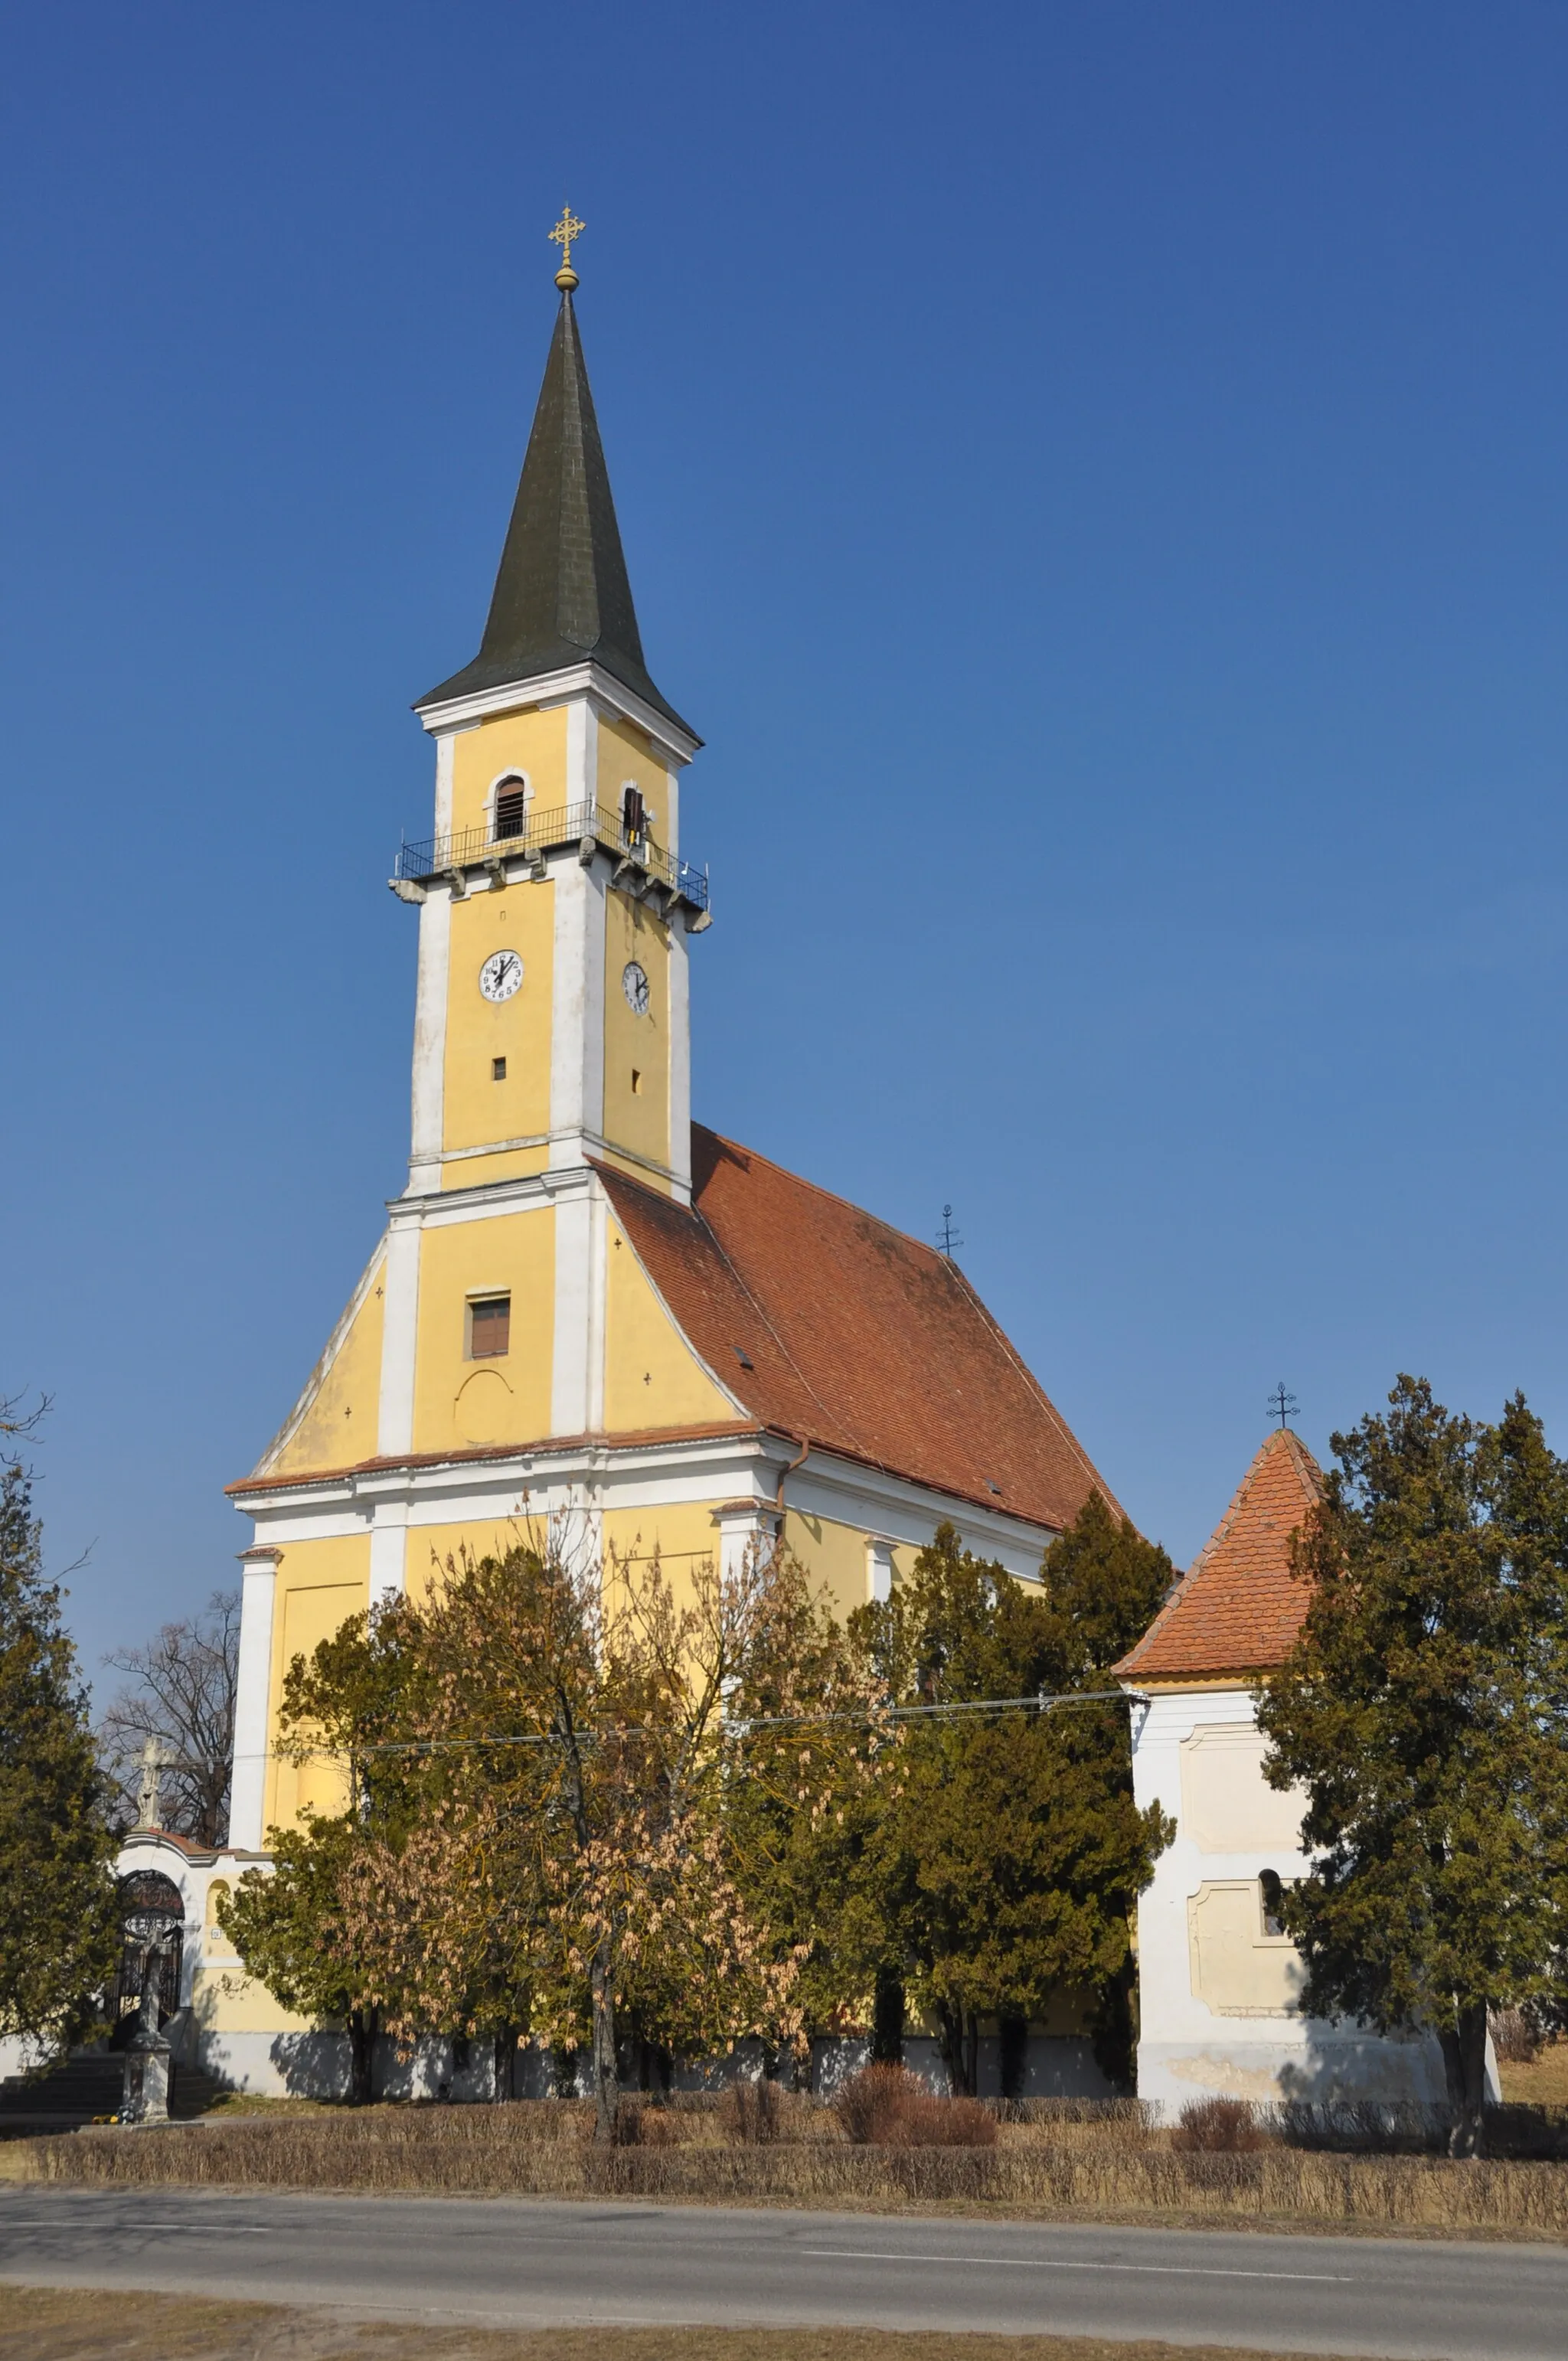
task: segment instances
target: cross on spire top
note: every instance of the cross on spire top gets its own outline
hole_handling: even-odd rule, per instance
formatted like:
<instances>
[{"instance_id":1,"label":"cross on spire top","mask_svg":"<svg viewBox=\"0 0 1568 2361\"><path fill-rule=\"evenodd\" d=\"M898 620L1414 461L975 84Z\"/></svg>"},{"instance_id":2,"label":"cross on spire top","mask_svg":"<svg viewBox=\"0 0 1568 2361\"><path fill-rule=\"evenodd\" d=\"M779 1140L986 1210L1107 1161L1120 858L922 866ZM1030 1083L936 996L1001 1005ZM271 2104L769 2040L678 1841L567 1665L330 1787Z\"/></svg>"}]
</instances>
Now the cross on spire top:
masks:
<instances>
[{"instance_id":1,"label":"cross on spire top","mask_svg":"<svg viewBox=\"0 0 1568 2361\"><path fill-rule=\"evenodd\" d=\"M572 269L571 250L573 241L584 232L587 224L573 214L569 204L564 204L561 219L548 234L552 241L561 246L563 256L562 267L555 275L555 284L565 293L570 293L579 283L577 274Z\"/></svg>"},{"instance_id":2,"label":"cross on spire top","mask_svg":"<svg viewBox=\"0 0 1568 2361\"><path fill-rule=\"evenodd\" d=\"M1267 1399L1267 1406L1272 1415L1276 1417L1281 1429L1286 1427L1290 1418L1297 1414L1299 1407L1296 1397L1280 1382Z\"/></svg>"}]
</instances>

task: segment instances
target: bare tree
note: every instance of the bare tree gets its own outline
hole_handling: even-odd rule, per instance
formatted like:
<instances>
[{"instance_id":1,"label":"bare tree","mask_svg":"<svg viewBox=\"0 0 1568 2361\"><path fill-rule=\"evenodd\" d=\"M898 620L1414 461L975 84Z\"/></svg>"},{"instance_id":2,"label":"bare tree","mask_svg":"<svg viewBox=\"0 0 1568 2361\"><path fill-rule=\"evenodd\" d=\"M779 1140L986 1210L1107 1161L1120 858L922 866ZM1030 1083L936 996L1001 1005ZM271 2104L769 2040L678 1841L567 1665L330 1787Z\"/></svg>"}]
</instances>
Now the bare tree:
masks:
<instances>
[{"instance_id":1,"label":"bare tree","mask_svg":"<svg viewBox=\"0 0 1568 2361\"><path fill-rule=\"evenodd\" d=\"M106 1654L105 1665L129 1676L106 1707L98 1730L101 1760L121 1799L123 1825L135 1823L141 1801L147 1745L152 1741L161 1755L157 1817L160 1826L206 1847L218 1847L226 1839L236 1704L240 1610L238 1592L219 1590L195 1618L166 1623L148 1644Z\"/></svg>"}]
</instances>

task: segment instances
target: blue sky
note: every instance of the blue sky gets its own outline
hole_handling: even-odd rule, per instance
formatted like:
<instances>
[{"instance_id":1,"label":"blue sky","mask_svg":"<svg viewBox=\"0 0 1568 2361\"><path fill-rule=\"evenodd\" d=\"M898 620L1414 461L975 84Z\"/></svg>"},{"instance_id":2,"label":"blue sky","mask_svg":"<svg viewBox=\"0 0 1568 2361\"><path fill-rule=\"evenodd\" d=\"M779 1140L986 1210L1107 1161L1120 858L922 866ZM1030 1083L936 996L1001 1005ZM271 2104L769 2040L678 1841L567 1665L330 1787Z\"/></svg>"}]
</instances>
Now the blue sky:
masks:
<instances>
[{"instance_id":1,"label":"blue sky","mask_svg":"<svg viewBox=\"0 0 1568 2361\"><path fill-rule=\"evenodd\" d=\"M1559 6L1144 5L670 6L54 5L9 12L0 94L0 257L9 359L0 379L5 1071L0 1383L56 1398L38 1466L53 1561L75 1559L71 1610L89 1663L227 1580L247 1532L220 1488L252 1465L312 1364L404 1177L414 926L384 885L400 833L428 828L432 763L409 702L474 653L554 317L548 228L566 194L586 220L579 314L653 675L709 741L683 801L688 851L712 862L718 920L693 957L697 1115L926 1237L953 1202L967 1268L1135 1518L1184 1561L1220 1516L1284 1377L1317 1450L1409 1367L1478 1412L1521 1385L1568 1448L1563 1003L1568 741L1568 15Z\"/></svg>"}]
</instances>

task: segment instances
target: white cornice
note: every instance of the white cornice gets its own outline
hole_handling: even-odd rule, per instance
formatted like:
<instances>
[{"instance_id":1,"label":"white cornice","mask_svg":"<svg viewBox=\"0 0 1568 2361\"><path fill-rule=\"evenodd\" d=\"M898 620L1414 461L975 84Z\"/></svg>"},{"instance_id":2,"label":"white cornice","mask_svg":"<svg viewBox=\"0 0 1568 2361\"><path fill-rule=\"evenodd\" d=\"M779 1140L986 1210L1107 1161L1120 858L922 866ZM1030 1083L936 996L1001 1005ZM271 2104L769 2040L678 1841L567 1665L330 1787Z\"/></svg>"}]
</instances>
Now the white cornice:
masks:
<instances>
[{"instance_id":1,"label":"white cornice","mask_svg":"<svg viewBox=\"0 0 1568 2361\"><path fill-rule=\"evenodd\" d=\"M682 765L691 761L702 742L678 726L598 664L587 659L580 664L487 690L415 708L422 725L431 735L439 737L510 710L557 704L570 697L587 695L611 712L636 724L657 746Z\"/></svg>"},{"instance_id":2,"label":"white cornice","mask_svg":"<svg viewBox=\"0 0 1568 2361\"><path fill-rule=\"evenodd\" d=\"M377 1465L319 1477L281 1477L263 1492L247 1491L234 1502L284 1543L362 1529L379 1502L402 1502L414 1523L459 1523L515 1516L525 1493L541 1511L575 1500L631 1511L715 1499L733 1510L749 1499L760 1512L774 1508L779 1478L797 1455L794 1439L754 1428L747 1431L662 1438L575 1437L481 1458L458 1455L414 1464ZM1018 1579L1036 1580L1047 1530L814 1448L806 1463L786 1477L785 1508L802 1517L843 1525L890 1545L916 1549L925 1546L943 1520L955 1524L965 1546L979 1556L995 1558Z\"/></svg>"}]
</instances>

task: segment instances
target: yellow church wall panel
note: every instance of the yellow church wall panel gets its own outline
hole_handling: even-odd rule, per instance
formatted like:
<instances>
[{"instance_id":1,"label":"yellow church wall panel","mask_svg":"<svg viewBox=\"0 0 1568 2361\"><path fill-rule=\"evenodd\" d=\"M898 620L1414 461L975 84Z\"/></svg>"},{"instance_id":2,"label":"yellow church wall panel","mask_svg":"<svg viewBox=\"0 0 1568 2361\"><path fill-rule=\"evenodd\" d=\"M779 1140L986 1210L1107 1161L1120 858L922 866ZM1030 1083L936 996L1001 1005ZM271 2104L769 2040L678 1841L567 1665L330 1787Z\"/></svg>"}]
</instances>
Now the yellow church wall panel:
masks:
<instances>
[{"instance_id":1,"label":"yellow church wall panel","mask_svg":"<svg viewBox=\"0 0 1568 2361\"><path fill-rule=\"evenodd\" d=\"M663 760L655 755L646 735L627 720L601 719L598 732L598 791L600 807L618 815L622 811L622 790L628 783L635 785L652 815L652 832L658 844L668 845L668 774Z\"/></svg>"},{"instance_id":2,"label":"yellow church wall panel","mask_svg":"<svg viewBox=\"0 0 1568 2361\"><path fill-rule=\"evenodd\" d=\"M378 1258L345 1334L323 1369L308 1408L269 1470L281 1475L347 1465L376 1455L384 1304L384 1261Z\"/></svg>"},{"instance_id":3,"label":"yellow church wall panel","mask_svg":"<svg viewBox=\"0 0 1568 2361\"><path fill-rule=\"evenodd\" d=\"M670 1014L668 928L647 906L612 889L607 895L604 1047L604 1137L664 1167L669 1163L670 1129L669 1119ZM647 1013L638 1016L628 1001L625 986L626 968L635 962L649 980Z\"/></svg>"},{"instance_id":4,"label":"yellow church wall panel","mask_svg":"<svg viewBox=\"0 0 1568 2361\"><path fill-rule=\"evenodd\" d=\"M274 1746L280 1733L279 1718L284 1678L295 1656L309 1657L315 1648L368 1604L369 1540L367 1532L291 1543L283 1554L279 1572L268 1726ZM305 1803L323 1813L342 1808L343 1777L336 1765L324 1758L298 1765L278 1760L275 1752L269 1763L266 1822L291 1826Z\"/></svg>"},{"instance_id":5,"label":"yellow church wall panel","mask_svg":"<svg viewBox=\"0 0 1568 2361\"><path fill-rule=\"evenodd\" d=\"M714 1517L717 1503L669 1503L655 1507L606 1510L601 1521L601 1545L607 1575L614 1565L645 1568L657 1556L663 1573L679 1598L701 1565L718 1561L721 1537Z\"/></svg>"},{"instance_id":6,"label":"yellow church wall panel","mask_svg":"<svg viewBox=\"0 0 1568 2361\"><path fill-rule=\"evenodd\" d=\"M537 1439L550 1431L554 1268L553 1208L541 1208L486 1219L427 1226L422 1235L413 1450L424 1452ZM477 1296L503 1294L510 1297L508 1350L494 1357L470 1357L467 1305Z\"/></svg>"},{"instance_id":7,"label":"yellow church wall panel","mask_svg":"<svg viewBox=\"0 0 1568 2361\"><path fill-rule=\"evenodd\" d=\"M193 1972L191 2005L197 2028L203 2033L282 2033L309 2030L312 2021L291 2014L264 1985L236 1966L217 1967L202 1964Z\"/></svg>"},{"instance_id":8,"label":"yellow church wall panel","mask_svg":"<svg viewBox=\"0 0 1568 2361\"><path fill-rule=\"evenodd\" d=\"M558 707L498 715L472 730L458 732L454 739L452 824L455 833L486 824L486 799L499 776L516 770L532 788L531 810L543 812L566 804L566 708Z\"/></svg>"},{"instance_id":9,"label":"yellow church wall panel","mask_svg":"<svg viewBox=\"0 0 1568 2361\"><path fill-rule=\"evenodd\" d=\"M622 1235L611 1226L608 1243L605 1392L605 1426L610 1433L709 1422L736 1416L736 1407L712 1380L668 1314Z\"/></svg>"},{"instance_id":10,"label":"yellow church wall panel","mask_svg":"<svg viewBox=\"0 0 1568 2361\"><path fill-rule=\"evenodd\" d=\"M452 907L443 1100L444 1147L448 1151L483 1146L500 1139L538 1138L548 1133L554 917L553 881L530 880L467 895ZM510 998L495 1004L479 991L480 970L494 951L514 950L523 964L523 981ZM469 1185L477 1176L466 1159L443 1169L445 1187ZM504 1060L504 1077L495 1077L496 1060Z\"/></svg>"},{"instance_id":11,"label":"yellow church wall panel","mask_svg":"<svg viewBox=\"0 0 1568 2361\"><path fill-rule=\"evenodd\" d=\"M814 1589L826 1592L836 1615L842 1619L871 1598L867 1530L801 1513L792 1509L785 1510L784 1543L809 1571ZM900 1543L889 1553L894 1579L902 1580L911 1572L917 1551Z\"/></svg>"}]
</instances>

